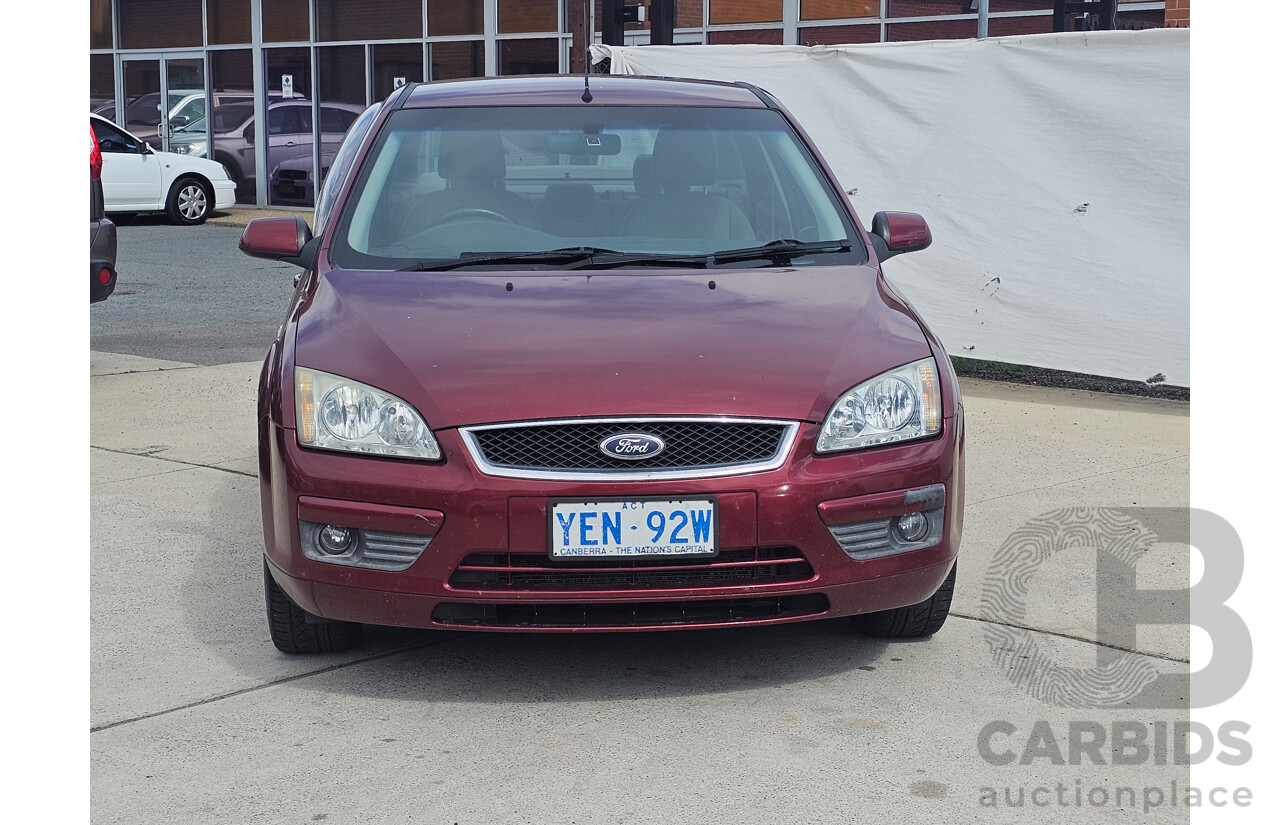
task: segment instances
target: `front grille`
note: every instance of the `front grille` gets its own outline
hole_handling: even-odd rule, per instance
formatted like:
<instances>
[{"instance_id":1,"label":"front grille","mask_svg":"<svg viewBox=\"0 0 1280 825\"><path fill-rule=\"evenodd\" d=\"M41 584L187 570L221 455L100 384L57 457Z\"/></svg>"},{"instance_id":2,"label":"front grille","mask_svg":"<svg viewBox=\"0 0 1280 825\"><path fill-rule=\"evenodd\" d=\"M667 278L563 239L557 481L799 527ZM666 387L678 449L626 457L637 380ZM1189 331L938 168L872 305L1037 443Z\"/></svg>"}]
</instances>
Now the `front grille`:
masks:
<instances>
[{"instance_id":1,"label":"front grille","mask_svg":"<svg viewBox=\"0 0 1280 825\"><path fill-rule=\"evenodd\" d=\"M282 169L277 171L277 174L280 179L287 180L301 181L306 179L309 173L307 170L300 170Z\"/></svg>"},{"instance_id":2,"label":"front grille","mask_svg":"<svg viewBox=\"0 0 1280 825\"><path fill-rule=\"evenodd\" d=\"M780 467L798 427L792 422L739 419L610 419L604 420L565 421L466 428L462 432L474 459L483 471L498 475L535 477L588 478L624 478L628 476L709 475L721 472L749 472ZM659 437L666 447L655 456L629 460L603 454L600 444L610 436L635 432Z\"/></svg>"},{"instance_id":3,"label":"front grille","mask_svg":"<svg viewBox=\"0 0 1280 825\"><path fill-rule=\"evenodd\" d=\"M522 591L604 591L739 586L802 582L812 578L814 571L797 548L756 548L722 551L715 559L646 559L626 558L604 559L552 559L544 554L473 553L462 560L449 580L449 587L458 590Z\"/></svg>"},{"instance_id":4,"label":"front grille","mask_svg":"<svg viewBox=\"0 0 1280 825\"><path fill-rule=\"evenodd\" d=\"M432 612L432 622L443 625L474 628L511 629L557 628L632 629L675 627L689 625L728 625L751 622L784 620L819 616L829 610L829 601L824 594L806 594L797 596L663 602L601 603L563 604L492 603L482 604L442 602Z\"/></svg>"}]
</instances>

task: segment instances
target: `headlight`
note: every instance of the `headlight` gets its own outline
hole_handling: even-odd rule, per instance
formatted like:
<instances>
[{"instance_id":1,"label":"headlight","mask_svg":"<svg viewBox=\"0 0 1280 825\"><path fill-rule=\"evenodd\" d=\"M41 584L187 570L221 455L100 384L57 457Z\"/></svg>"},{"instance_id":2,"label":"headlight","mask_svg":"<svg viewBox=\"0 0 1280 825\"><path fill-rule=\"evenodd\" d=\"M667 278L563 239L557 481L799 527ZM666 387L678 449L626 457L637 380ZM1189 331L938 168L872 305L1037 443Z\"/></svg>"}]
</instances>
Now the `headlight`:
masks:
<instances>
[{"instance_id":1,"label":"headlight","mask_svg":"<svg viewBox=\"0 0 1280 825\"><path fill-rule=\"evenodd\" d=\"M838 399L824 421L815 450L820 453L849 450L937 435L941 428L941 401L937 367L932 358L926 358L882 374L849 390Z\"/></svg>"},{"instance_id":2,"label":"headlight","mask_svg":"<svg viewBox=\"0 0 1280 825\"><path fill-rule=\"evenodd\" d=\"M196 142L176 144L172 147L175 153L183 154L200 157L205 155L207 146L205 141L194 141Z\"/></svg>"},{"instance_id":3,"label":"headlight","mask_svg":"<svg viewBox=\"0 0 1280 825\"><path fill-rule=\"evenodd\" d=\"M315 370L295 368L295 398L297 438L300 445L324 449L432 460L441 459L441 449L420 414L408 403L392 395L355 381Z\"/></svg>"}]
</instances>

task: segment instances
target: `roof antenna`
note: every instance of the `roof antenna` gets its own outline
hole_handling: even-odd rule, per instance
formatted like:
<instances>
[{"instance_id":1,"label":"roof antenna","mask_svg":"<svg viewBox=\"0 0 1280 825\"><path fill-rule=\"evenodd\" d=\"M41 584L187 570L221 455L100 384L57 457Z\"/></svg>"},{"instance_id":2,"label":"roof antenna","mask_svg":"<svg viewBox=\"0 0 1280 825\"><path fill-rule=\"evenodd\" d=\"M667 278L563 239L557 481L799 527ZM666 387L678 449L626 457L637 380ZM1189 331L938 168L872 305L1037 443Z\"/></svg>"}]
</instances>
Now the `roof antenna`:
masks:
<instances>
[{"instance_id":1,"label":"roof antenna","mask_svg":"<svg viewBox=\"0 0 1280 825\"><path fill-rule=\"evenodd\" d=\"M583 3L584 28L586 45L586 50L584 64L584 91L581 98L584 103L589 103L594 99L589 87L589 77L591 66L590 42L592 35L589 16L591 8L591 4L587 3Z\"/></svg>"}]
</instances>

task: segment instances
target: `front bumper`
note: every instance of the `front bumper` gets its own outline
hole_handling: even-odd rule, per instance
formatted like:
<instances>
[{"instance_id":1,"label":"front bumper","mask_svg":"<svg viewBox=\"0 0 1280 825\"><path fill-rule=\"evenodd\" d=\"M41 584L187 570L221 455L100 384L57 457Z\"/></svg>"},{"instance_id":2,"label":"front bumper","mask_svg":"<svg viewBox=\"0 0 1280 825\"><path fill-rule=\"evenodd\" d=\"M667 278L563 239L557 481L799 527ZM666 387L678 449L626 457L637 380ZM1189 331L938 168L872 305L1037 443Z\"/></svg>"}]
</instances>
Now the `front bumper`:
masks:
<instances>
[{"instance_id":1,"label":"front bumper","mask_svg":"<svg viewBox=\"0 0 1280 825\"><path fill-rule=\"evenodd\" d=\"M272 198L274 203L308 206L313 205L314 198L310 178L298 179L284 179L272 177Z\"/></svg>"},{"instance_id":2,"label":"front bumper","mask_svg":"<svg viewBox=\"0 0 1280 825\"><path fill-rule=\"evenodd\" d=\"M214 191L214 195L215 209L224 209L229 208L235 204L236 198L236 183L228 179L216 179L211 181Z\"/></svg>"},{"instance_id":3,"label":"front bumper","mask_svg":"<svg viewBox=\"0 0 1280 825\"><path fill-rule=\"evenodd\" d=\"M926 441L818 458L812 453L818 426L804 423L786 463L778 470L742 476L641 482L561 482L490 477L476 470L457 430L436 432L446 459L438 465L300 449L292 431L263 419L260 430L260 475L267 561L278 584L302 609L322 618L391 626L518 631L643 630L779 623L859 614L916 604L932 595L950 571L960 546L964 495L962 408L937 437ZM693 570L679 565L620 562L586 570L547 559L547 500L580 497L616 499L643 496L681 497L713 493L720 500L721 567ZM431 537L424 552L404 570L372 569L313 560L302 553L300 522ZM946 490L938 543L904 552L852 557L833 536L832 528L860 519L887 518L937 505L937 499L907 494L940 485Z\"/></svg>"}]
</instances>

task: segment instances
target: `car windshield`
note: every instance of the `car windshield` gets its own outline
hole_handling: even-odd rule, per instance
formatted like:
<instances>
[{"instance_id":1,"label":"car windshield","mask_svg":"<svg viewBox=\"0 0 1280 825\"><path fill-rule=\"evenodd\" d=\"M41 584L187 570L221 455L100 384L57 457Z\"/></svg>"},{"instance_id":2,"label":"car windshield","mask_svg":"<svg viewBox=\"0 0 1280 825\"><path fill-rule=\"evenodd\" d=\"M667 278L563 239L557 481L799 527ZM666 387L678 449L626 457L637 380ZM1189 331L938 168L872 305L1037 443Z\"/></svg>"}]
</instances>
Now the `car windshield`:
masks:
<instances>
[{"instance_id":1,"label":"car windshield","mask_svg":"<svg viewBox=\"0 0 1280 825\"><path fill-rule=\"evenodd\" d=\"M363 164L337 228L330 256L337 267L375 269L459 269L469 265L538 268L550 266L634 266L688 263L705 267L752 260L800 265L861 262L866 258L855 232L832 187L801 140L778 112L769 109L577 106L405 109L392 113Z\"/></svg>"},{"instance_id":2,"label":"car windshield","mask_svg":"<svg viewBox=\"0 0 1280 825\"><path fill-rule=\"evenodd\" d=\"M252 103L238 103L215 106L212 111L213 121L213 130L217 133L224 133L237 128L242 125L253 116L254 107Z\"/></svg>"}]
</instances>

